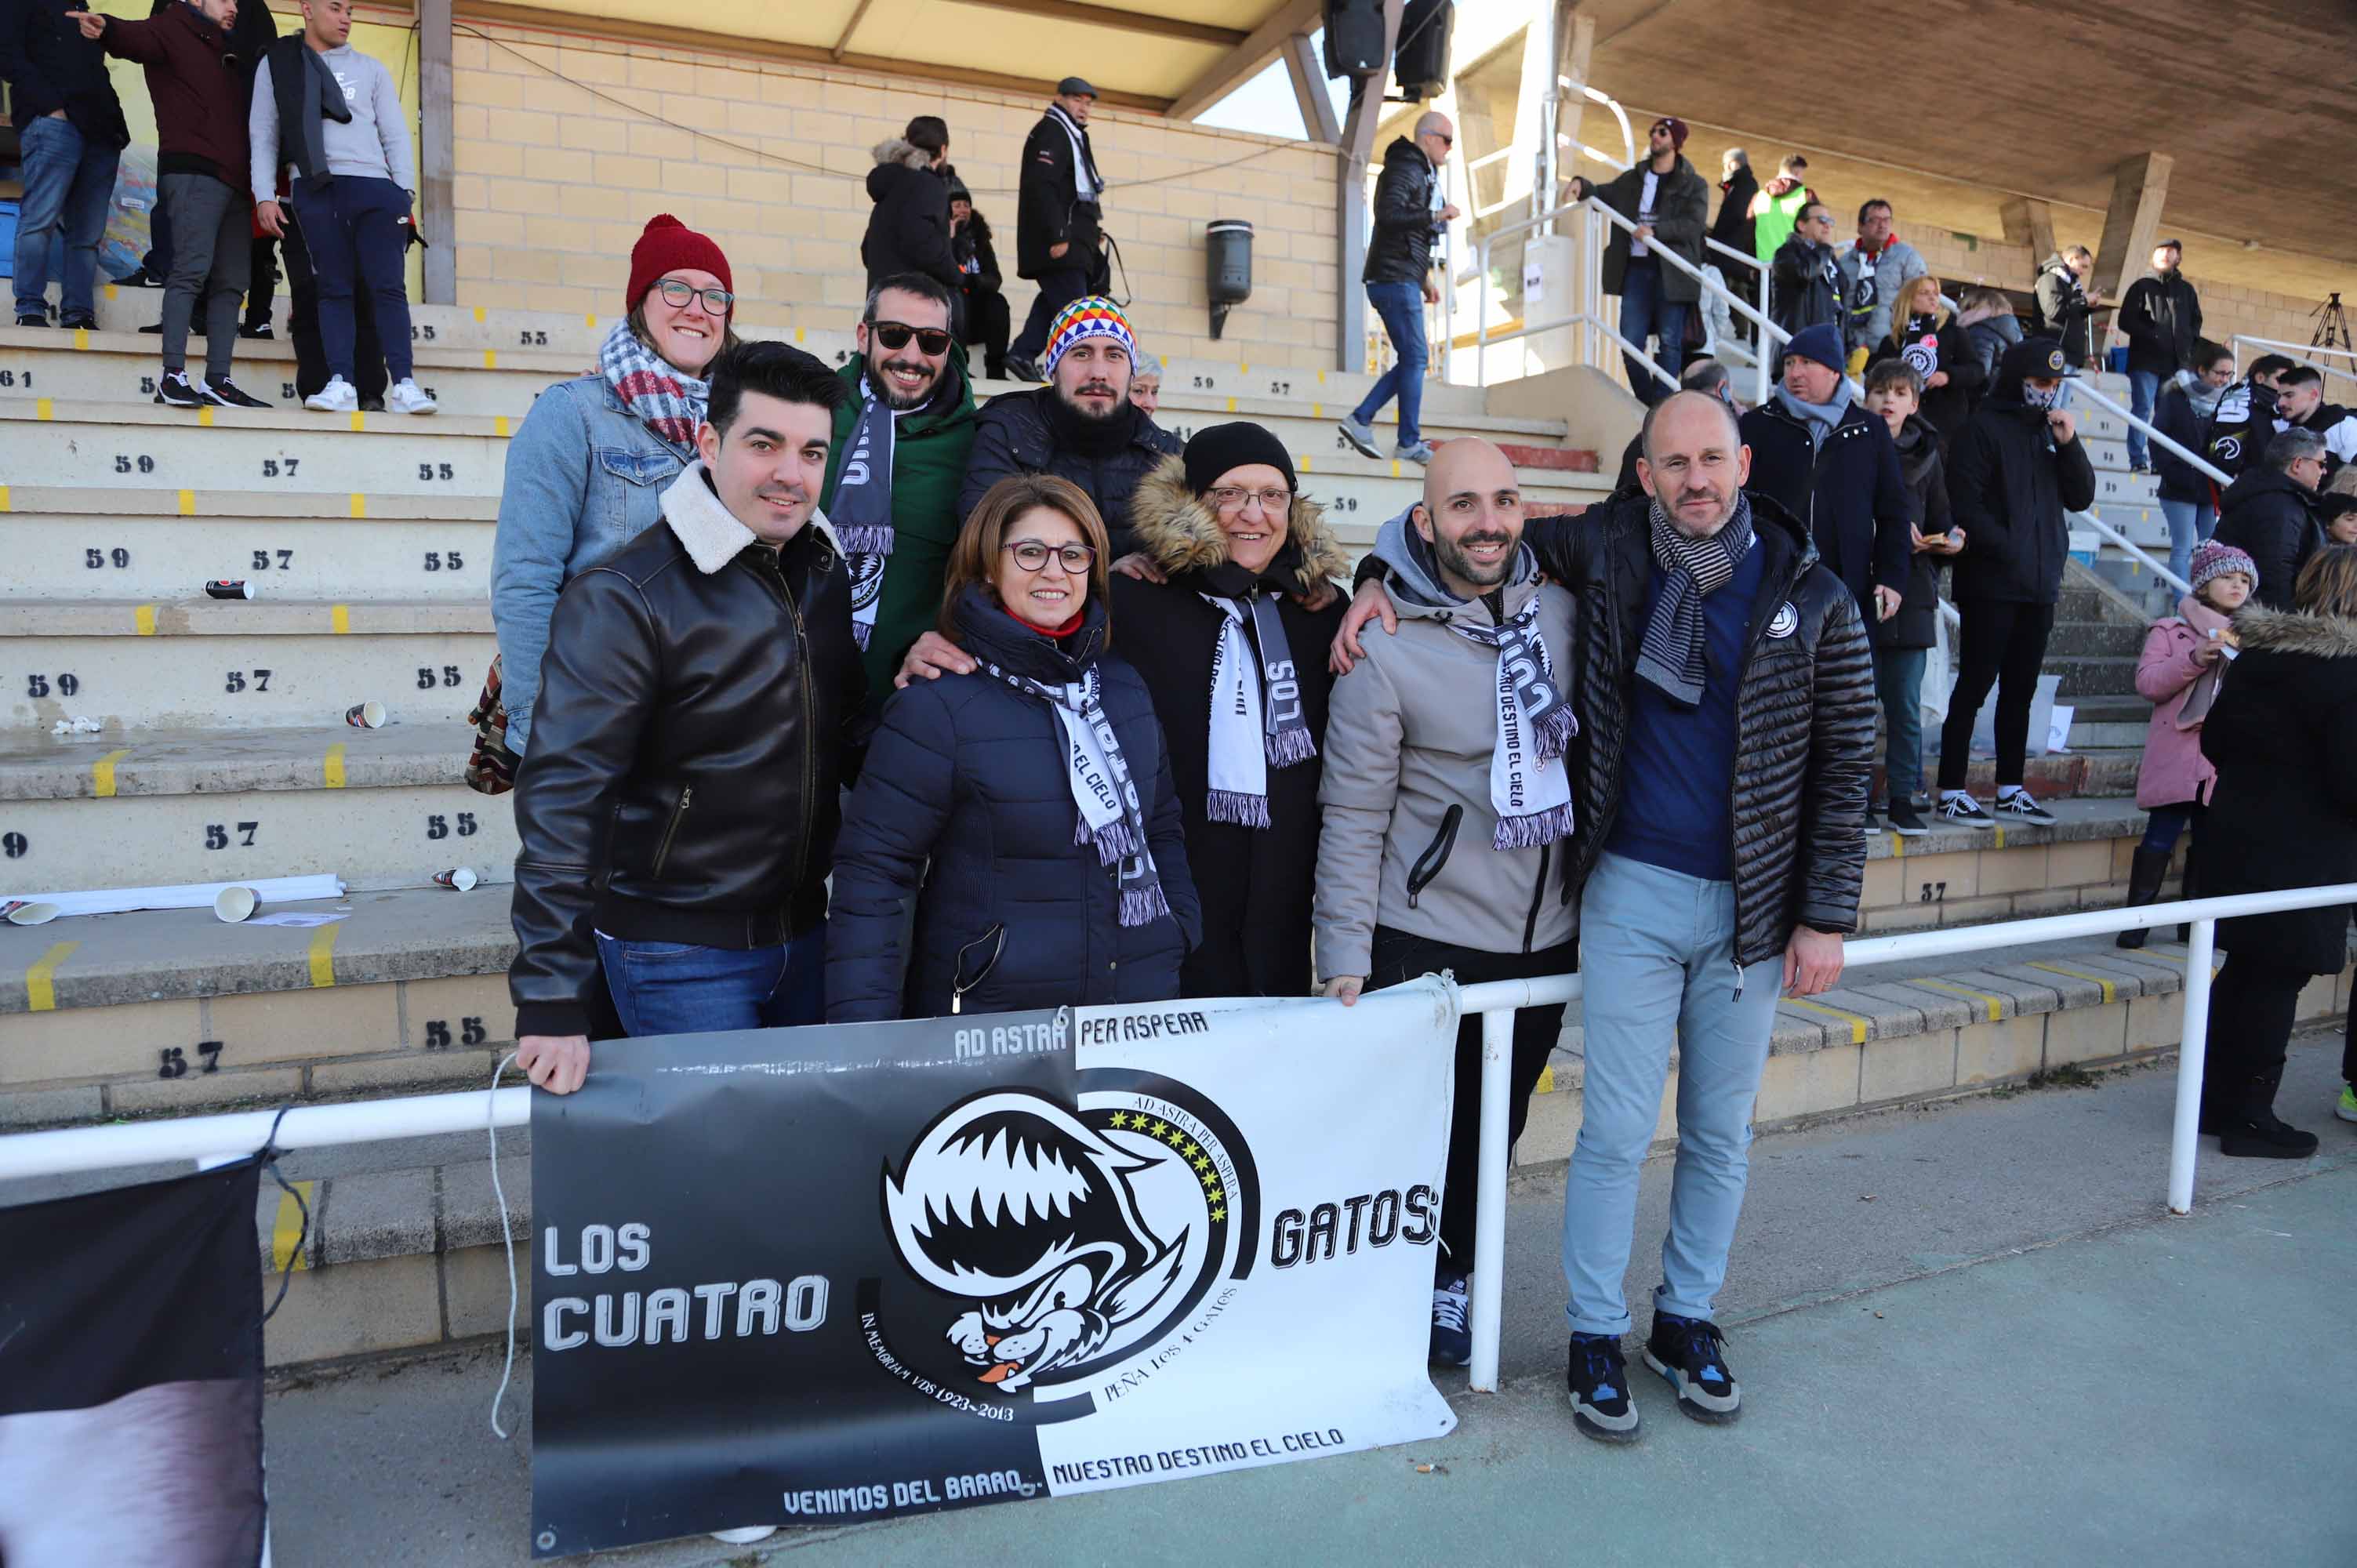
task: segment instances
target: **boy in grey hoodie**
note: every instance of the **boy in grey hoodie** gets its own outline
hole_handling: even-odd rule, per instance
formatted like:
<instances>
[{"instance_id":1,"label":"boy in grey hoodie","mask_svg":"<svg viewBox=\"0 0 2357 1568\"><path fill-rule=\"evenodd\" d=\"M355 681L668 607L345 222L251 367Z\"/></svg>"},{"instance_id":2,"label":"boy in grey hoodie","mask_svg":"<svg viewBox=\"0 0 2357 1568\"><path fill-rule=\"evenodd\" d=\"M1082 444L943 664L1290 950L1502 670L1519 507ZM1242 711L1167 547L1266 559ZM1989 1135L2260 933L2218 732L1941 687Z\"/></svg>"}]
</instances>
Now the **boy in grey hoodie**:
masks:
<instances>
[{"instance_id":1,"label":"boy in grey hoodie","mask_svg":"<svg viewBox=\"0 0 2357 1568\"><path fill-rule=\"evenodd\" d=\"M286 210L278 199L282 172L287 175L293 217L317 280L319 335L330 378L323 389L305 400L308 409L337 413L357 409L355 287L367 288L390 381L385 406L397 413L432 413L436 404L414 381L404 264L417 178L412 143L396 87L382 64L350 47L350 0L304 0L305 30L271 46L257 73L248 117L256 220L266 232L285 237Z\"/></svg>"}]
</instances>

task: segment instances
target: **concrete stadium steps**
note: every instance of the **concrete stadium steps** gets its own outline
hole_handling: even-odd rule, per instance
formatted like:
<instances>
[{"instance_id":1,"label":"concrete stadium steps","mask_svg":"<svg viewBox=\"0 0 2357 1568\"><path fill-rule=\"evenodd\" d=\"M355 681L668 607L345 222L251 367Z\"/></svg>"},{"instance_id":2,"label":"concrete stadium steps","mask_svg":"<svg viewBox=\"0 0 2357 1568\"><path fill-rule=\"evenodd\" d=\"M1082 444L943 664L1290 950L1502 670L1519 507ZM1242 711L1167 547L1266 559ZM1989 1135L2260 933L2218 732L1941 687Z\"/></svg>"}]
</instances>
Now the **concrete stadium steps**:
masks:
<instances>
[{"instance_id":1,"label":"concrete stadium steps","mask_svg":"<svg viewBox=\"0 0 2357 1568\"><path fill-rule=\"evenodd\" d=\"M0 604L0 634L12 658L0 672L0 728L48 732L58 720L86 716L108 726L98 737L120 746L123 728L214 726L242 729L335 725L354 703L374 699L407 725L458 726L475 700L495 649L488 604L446 601L305 602L261 601L17 601ZM463 730L453 729L453 745L463 746Z\"/></svg>"},{"instance_id":2,"label":"concrete stadium steps","mask_svg":"<svg viewBox=\"0 0 2357 1568\"><path fill-rule=\"evenodd\" d=\"M508 881L517 849L510 799L479 796L462 783L468 732L459 726L395 726L371 732L339 725L330 729L132 731L119 737L0 737L0 826L11 851L0 875L18 890L181 884L317 874L335 874L354 888L425 886L435 873L463 863L491 883Z\"/></svg>"},{"instance_id":3,"label":"concrete stadium steps","mask_svg":"<svg viewBox=\"0 0 2357 1568\"><path fill-rule=\"evenodd\" d=\"M261 597L364 602L377 595L396 594L405 599L477 605L488 602L494 537L494 499L481 497L479 520L352 520L349 515L172 517L15 512L4 524L16 574L50 603L98 600L170 601L201 594L206 583L219 579L245 580ZM323 515L333 509L334 497L312 497L302 510Z\"/></svg>"},{"instance_id":4,"label":"concrete stadium steps","mask_svg":"<svg viewBox=\"0 0 2357 1568\"><path fill-rule=\"evenodd\" d=\"M69 918L31 929L0 928L0 1122L61 1122L138 1111L479 1080L513 1036L503 976L514 951L508 886L489 885L464 896L428 886L351 895L347 919L317 931L223 926L202 909ZM1870 837L1861 920L1871 932L1915 929L2117 905L2145 816L2122 800L2060 802L2056 827L1943 828L1912 842L1885 832ZM425 872L460 862L488 872L486 847L507 832L505 802L454 793L451 836L436 839L414 806L393 813L385 854ZM326 795L309 785L319 754L292 736L279 751L219 766L217 776L265 813ZM348 789L415 800L443 761L402 750L397 732L382 732L348 765ZM171 789L189 780L210 736L124 757L117 789ZM88 794L88 772L61 760L0 772L0 789L40 779L53 796ZM238 1035L232 1026L260 997L307 1047ZM193 1065L200 1041L222 1044L206 1072L157 1079L162 1052L178 1046ZM172 802L173 796L70 800L85 828L102 813ZM475 1017L479 1037L436 1045L417 1019ZM481 832L460 837L455 811L475 811ZM0 797L0 827L15 821L16 801ZM264 832L275 834L280 817L263 816ZM471 997L464 1007L435 997Z\"/></svg>"}]
</instances>

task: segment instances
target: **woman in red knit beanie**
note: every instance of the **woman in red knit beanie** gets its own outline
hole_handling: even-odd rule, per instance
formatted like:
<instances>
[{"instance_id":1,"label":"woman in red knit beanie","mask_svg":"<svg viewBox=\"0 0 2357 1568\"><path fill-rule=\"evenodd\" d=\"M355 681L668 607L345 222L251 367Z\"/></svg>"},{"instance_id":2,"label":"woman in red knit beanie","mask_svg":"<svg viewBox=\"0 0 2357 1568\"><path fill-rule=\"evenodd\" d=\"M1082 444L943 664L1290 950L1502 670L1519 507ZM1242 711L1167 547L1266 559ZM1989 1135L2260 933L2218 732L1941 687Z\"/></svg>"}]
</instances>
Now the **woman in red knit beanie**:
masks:
<instances>
[{"instance_id":1,"label":"woman in red knit beanie","mask_svg":"<svg viewBox=\"0 0 2357 1568\"><path fill-rule=\"evenodd\" d=\"M651 219L632 250L622 320L617 320L600 349L597 372L554 384L539 396L509 446L495 541L491 596L500 655L484 704L484 728L468 782L493 794L511 784L513 761L526 750L550 615L564 584L610 556L660 518L662 493L693 458L695 433L705 415L709 365L734 340L732 269L717 243L667 213Z\"/></svg>"}]
</instances>

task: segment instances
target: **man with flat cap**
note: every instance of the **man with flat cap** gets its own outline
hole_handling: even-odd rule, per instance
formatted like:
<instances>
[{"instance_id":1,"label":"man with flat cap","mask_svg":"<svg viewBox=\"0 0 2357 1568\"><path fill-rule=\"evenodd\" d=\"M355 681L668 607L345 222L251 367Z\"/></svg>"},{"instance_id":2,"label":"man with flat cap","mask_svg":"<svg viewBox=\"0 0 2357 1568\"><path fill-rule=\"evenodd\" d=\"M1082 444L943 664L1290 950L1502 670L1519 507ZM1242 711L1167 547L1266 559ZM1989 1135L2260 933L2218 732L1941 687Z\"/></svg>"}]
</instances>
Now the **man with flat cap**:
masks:
<instances>
[{"instance_id":1,"label":"man with flat cap","mask_svg":"<svg viewBox=\"0 0 2357 1568\"><path fill-rule=\"evenodd\" d=\"M1101 217L1104 182L1095 165L1087 128L1097 91L1091 83L1074 75L1059 81L1054 99L1026 140L1020 157L1017 230L1017 274L1037 283L1039 291L1023 330L1009 348L1008 366L1021 380L1041 381L1035 362L1046 347L1049 326L1065 306L1092 291L1101 260Z\"/></svg>"}]
</instances>

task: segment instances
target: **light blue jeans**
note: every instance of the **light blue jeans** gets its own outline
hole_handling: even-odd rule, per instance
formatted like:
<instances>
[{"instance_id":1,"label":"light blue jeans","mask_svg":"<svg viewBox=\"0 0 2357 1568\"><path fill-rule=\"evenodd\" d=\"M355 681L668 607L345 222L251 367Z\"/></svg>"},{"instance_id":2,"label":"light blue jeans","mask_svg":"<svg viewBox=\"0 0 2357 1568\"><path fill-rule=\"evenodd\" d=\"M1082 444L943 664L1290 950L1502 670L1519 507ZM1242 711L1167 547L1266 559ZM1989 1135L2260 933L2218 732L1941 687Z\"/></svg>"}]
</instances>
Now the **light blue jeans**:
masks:
<instances>
[{"instance_id":1,"label":"light blue jeans","mask_svg":"<svg viewBox=\"0 0 2357 1568\"><path fill-rule=\"evenodd\" d=\"M1585 1046L1584 1116L1570 1165L1563 1230L1563 1259L1573 1332L1620 1336L1631 1327L1622 1286L1631 1251L1641 1168L1653 1134L1673 1047L1680 1055L1676 1109L1679 1139L1656 1311L1694 1318L1711 1318L1746 1187L1752 1106L1765 1063L1781 977L1781 956L1738 971L1733 960L1734 896L1732 883L1705 880L1608 853L1601 856L1583 892L1581 932Z\"/></svg>"},{"instance_id":2,"label":"light blue jeans","mask_svg":"<svg viewBox=\"0 0 2357 1568\"><path fill-rule=\"evenodd\" d=\"M2153 420L2158 393L2164 378L2155 372L2130 371L2131 411L2135 416L2149 423ZM2130 425L2127 439L2132 466L2140 468L2149 466L2148 440L2142 430Z\"/></svg>"},{"instance_id":3,"label":"light blue jeans","mask_svg":"<svg viewBox=\"0 0 2357 1568\"><path fill-rule=\"evenodd\" d=\"M61 282L60 322L85 321L93 316L97 251L110 207L120 156L115 148L90 143L68 120L43 114L20 130L23 194L13 256L13 286L16 316L46 315L45 283L51 274ZM62 269L53 263L62 246Z\"/></svg>"},{"instance_id":4,"label":"light blue jeans","mask_svg":"<svg viewBox=\"0 0 2357 1568\"><path fill-rule=\"evenodd\" d=\"M2205 502L2179 500L2162 498L2159 502L2170 531L2169 568L2178 577L2190 581L2191 555L2198 543L2211 539L2219 521L2217 512Z\"/></svg>"}]
</instances>

